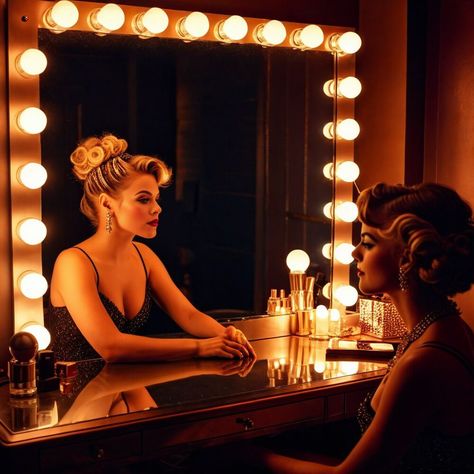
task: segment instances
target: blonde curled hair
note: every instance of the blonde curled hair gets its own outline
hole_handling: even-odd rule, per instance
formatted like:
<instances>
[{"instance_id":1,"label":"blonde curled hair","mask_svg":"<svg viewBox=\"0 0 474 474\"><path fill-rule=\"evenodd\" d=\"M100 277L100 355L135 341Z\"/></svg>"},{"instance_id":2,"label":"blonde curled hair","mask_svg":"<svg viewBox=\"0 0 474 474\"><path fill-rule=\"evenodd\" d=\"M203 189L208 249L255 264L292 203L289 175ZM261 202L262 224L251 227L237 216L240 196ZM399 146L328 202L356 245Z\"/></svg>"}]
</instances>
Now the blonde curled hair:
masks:
<instances>
[{"instance_id":1,"label":"blonde curled hair","mask_svg":"<svg viewBox=\"0 0 474 474\"><path fill-rule=\"evenodd\" d=\"M432 183L425 183L413 186L391 185L380 183L363 191L358 198L359 218L362 222L379 230L383 236L396 240L404 246L407 259L404 271L415 273L420 281L446 296L453 296L458 293L468 291L474 281L474 227L472 219L472 208L455 191L443 185Z\"/></svg>"},{"instance_id":2,"label":"blonde curled hair","mask_svg":"<svg viewBox=\"0 0 474 474\"><path fill-rule=\"evenodd\" d=\"M81 212L97 227L98 221L97 199L102 192L114 197L129 176L134 173L150 174L154 176L159 186L164 186L169 183L171 176L171 171L161 159L144 155L129 155L126 151L128 145L126 141L111 134L106 134L100 137L90 137L83 140L71 154L70 159L73 165L73 172L77 179L82 183L84 192L80 205Z\"/></svg>"}]
</instances>

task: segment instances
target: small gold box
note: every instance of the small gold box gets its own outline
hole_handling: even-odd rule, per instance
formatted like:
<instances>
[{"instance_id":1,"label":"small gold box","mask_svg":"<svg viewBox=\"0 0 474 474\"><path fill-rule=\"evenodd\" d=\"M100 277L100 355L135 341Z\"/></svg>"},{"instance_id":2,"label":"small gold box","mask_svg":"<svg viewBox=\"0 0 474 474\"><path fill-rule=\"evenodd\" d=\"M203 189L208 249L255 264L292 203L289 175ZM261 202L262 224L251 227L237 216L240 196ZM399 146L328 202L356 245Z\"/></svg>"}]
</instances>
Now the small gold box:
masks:
<instances>
[{"instance_id":1,"label":"small gold box","mask_svg":"<svg viewBox=\"0 0 474 474\"><path fill-rule=\"evenodd\" d=\"M397 338L402 336L407 332L407 328L404 322L393 303L376 299L360 298L359 303L360 320L359 321L361 333L383 339L390 338Z\"/></svg>"}]
</instances>

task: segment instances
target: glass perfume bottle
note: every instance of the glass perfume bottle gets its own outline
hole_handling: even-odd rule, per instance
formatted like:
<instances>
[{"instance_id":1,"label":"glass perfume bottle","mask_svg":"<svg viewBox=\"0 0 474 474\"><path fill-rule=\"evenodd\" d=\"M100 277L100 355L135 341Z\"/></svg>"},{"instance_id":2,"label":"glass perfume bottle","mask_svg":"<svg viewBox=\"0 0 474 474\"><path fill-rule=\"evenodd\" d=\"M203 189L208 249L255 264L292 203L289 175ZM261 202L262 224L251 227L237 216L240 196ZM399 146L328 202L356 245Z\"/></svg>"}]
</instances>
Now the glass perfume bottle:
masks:
<instances>
[{"instance_id":1,"label":"glass perfume bottle","mask_svg":"<svg viewBox=\"0 0 474 474\"><path fill-rule=\"evenodd\" d=\"M27 397L36 395L37 391L36 382L36 364L35 359L38 349L38 343L35 337L31 334L27 332L18 332L11 337L9 348L12 358L9 362L8 366L9 384L10 395L14 397Z\"/></svg>"}]
</instances>

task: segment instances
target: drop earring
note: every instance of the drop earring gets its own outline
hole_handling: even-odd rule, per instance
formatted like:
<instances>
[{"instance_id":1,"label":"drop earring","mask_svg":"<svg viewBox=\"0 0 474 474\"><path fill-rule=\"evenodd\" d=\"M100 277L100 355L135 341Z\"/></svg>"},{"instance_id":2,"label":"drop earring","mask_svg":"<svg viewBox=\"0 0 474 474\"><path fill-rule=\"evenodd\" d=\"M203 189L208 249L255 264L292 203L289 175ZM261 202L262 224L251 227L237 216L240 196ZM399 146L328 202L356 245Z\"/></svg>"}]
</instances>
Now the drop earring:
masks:
<instances>
[{"instance_id":1,"label":"drop earring","mask_svg":"<svg viewBox=\"0 0 474 474\"><path fill-rule=\"evenodd\" d=\"M107 209L106 216L105 229L108 234L110 234L112 230L112 213L108 210Z\"/></svg>"},{"instance_id":2,"label":"drop earring","mask_svg":"<svg viewBox=\"0 0 474 474\"><path fill-rule=\"evenodd\" d=\"M400 265L398 277L400 288L403 292L407 291L408 287L408 280L406 272L403 270L401 266Z\"/></svg>"}]
</instances>

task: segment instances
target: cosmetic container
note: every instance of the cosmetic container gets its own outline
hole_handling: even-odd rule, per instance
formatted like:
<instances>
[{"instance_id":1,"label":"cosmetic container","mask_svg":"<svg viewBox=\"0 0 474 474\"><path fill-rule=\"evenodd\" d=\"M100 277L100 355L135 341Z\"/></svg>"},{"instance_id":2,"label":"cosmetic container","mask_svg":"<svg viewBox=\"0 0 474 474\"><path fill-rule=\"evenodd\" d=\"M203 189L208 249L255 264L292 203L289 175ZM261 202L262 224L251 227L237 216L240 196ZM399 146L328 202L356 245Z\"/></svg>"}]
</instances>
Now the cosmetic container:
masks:
<instances>
[{"instance_id":1,"label":"cosmetic container","mask_svg":"<svg viewBox=\"0 0 474 474\"><path fill-rule=\"evenodd\" d=\"M38 349L38 344L36 338L31 334L27 332L18 332L12 336L9 347L12 358L8 364L9 386L10 395L14 397L27 397L36 395L37 391L36 380L36 364L35 359Z\"/></svg>"}]
</instances>

